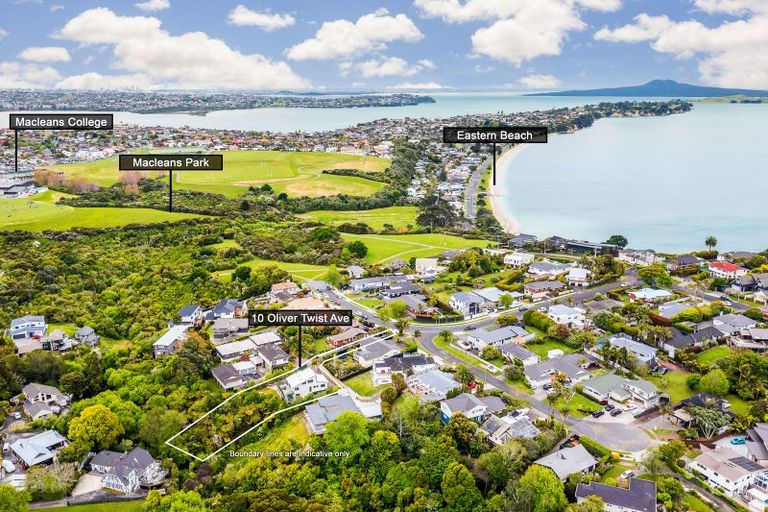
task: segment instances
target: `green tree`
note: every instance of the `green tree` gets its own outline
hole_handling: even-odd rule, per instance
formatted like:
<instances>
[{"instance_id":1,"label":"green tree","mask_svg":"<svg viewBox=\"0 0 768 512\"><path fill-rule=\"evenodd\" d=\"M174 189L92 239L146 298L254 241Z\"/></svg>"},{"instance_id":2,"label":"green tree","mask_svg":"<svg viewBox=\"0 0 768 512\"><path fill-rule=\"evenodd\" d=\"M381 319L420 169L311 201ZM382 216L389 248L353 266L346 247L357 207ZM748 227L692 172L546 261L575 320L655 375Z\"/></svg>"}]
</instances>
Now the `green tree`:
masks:
<instances>
[{"instance_id":1,"label":"green tree","mask_svg":"<svg viewBox=\"0 0 768 512\"><path fill-rule=\"evenodd\" d=\"M723 370L718 368L711 370L701 378L699 385L701 391L714 394L720 396L725 396L729 391L730 386L728 379Z\"/></svg>"},{"instance_id":2,"label":"green tree","mask_svg":"<svg viewBox=\"0 0 768 512\"><path fill-rule=\"evenodd\" d=\"M564 485L553 471L542 466L532 465L525 472L520 479L517 493L522 497L532 497L532 505L531 512L560 512L564 510L568 503L564 490Z\"/></svg>"},{"instance_id":3,"label":"green tree","mask_svg":"<svg viewBox=\"0 0 768 512\"><path fill-rule=\"evenodd\" d=\"M653 264L639 268L637 271L638 276L648 285L652 287L665 288L671 287L673 283L672 279L663 263L655 263Z\"/></svg>"},{"instance_id":4,"label":"green tree","mask_svg":"<svg viewBox=\"0 0 768 512\"><path fill-rule=\"evenodd\" d=\"M368 450L368 464L365 465L372 470L375 476L377 481L382 482L392 467L399 462L401 454L400 441L395 433L389 431L379 430L374 433L371 440L371 444Z\"/></svg>"},{"instance_id":5,"label":"green tree","mask_svg":"<svg viewBox=\"0 0 768 512\"><path fill-rule=\"evenodd\" d=\"M368 251L367 246L363 242L359 240L355 240L347 245L347 248L352 255L358 258L363 258L367 255Z\"/></svg>"},{"instance_id":6,"label":"green tree","mask_svg":"<svg viewBox=\"0 0 768 512\"><path fill-rule=\"evenodd\" d=\"M60 383L59 382L61 390L70 395L76 400L81 399L86 387L85 377L81 371L72 371L61 376Z\"/></svg>"},{"instance_id":7,"label":"green tree","mask_svg":"<svg viewBox=\"0 0 768 512\"><path fill-rule=\"evenodd\" d=\"M598 496L592 495L586 498L583 502L576 504L569 504L565 511L568 512L605 512L604 500Z\"/></svg>"},{"instance_id":8,"label":"green tree","mask_svg":"<svg viewBox=\"0 0 768 512\"><path fill-rule=\"evenodd\" d=\"M367 428L367 420L360 414L355 412L347 411L336 417L338 418L328 424L323 439L328 450L334 452L347 452L349 456L333 459L344 465L352 465L365 451L371 440Z\"/></svg>"},{"instance_id":9,"label":"green tree","mask_svg":"<svg viewBox=\"0 0 768 512\"><path fill-rule=\"evenodd\" d=\"M458 451L452 438L446 435L442 434L435 438L427 440L419 459L422 468L426 475L430 487L434 489L439 489L443 475L447 467L454 461L458 461L460 456Z\"/></svg>"},{"instance_id":10,"label":"green tree","mask_svg":"<svg viewBox=\"0 0 768 512\"><path fill-rule=\"evenodd\" d=\"M232 275L232 279L236 281L245 282L249 282L251 277L251 268L247 266L243 265L237 267L234 271Z\"/></svg>"},{"instance_id":11,"label":"green tree","mask_svg":"<svg viewBox=\"0 0 768 512\"><path fill-rule=\"evenodd\" d=\"M509 309L512 305L514 303L514 299L512 295L508 293L503 293L499 298L499 303L502 309Z\"/></svg>"},{"instance_id":12,"label":"green tree","mask_svg":"<svg viewBox=\"0 0 768 512\"><path fill-rule=\"evenodd\" d=\"M609 237L604 243L616 246L623 249L628 245L628 241L626 237L620 234L616 234Z\"/></svg>"},{"instance_id":13,"label":"green tree","mask_svg":"<svg viewBox=\"0 0 768 512\"><path fill-rule=\"evenodd\" d=\"M481 455L477 461L477 469L487 475L487 482L492 490L499 491L503 490L509 481L521 471L525 463L520 452L507 445L501 445L496 447L492 450Z\"/></svg>"},{"instance_id":14,"label":"green tree","mask_svg":"<svg viewBox=\"0 0 768 512\"><path fill-rule=\"evenodd\" d=\"M715 236L709 235L705 240L705 244L711 251L715 247L717 246L718 242L717 238Z\"/></svg>"},{"instance_id":15,"label":"green tree","mask_svg":"<svg viewBox=\"0 0 768 512\"><path fill-rule=\"evenodd\" d=\"M476 425L462 413L457 413L451 417L447 426L446 431L453 439L460 453L469 454L473 440L475 439Z\"/></svg>"},{"instance_id":16,"label":"green tree","mask_svg":"<svg viewBox=\"0 0 768 512\"><path fill-rule=\"evenodd\" d=\"M173 410L169 410L163 407L158 407L150 410L143 417L138 434L138 438L148 446L157 450L163 447L165 441L182 428L185 422L185 417L181 412Z\"/></svg>"},{"instance_id":17,"label":"green tree","mask_svg":"<svg viewBox=\"0 0 768 512\"><path fill-rule=\"evenodd\" d=\"M117 442L124 430L117 415L103 405L95 405L85 408L82 413L71 421L69 428L69 438L75 443L79 443L90 450L101 450L109 448Z\"/></svg>"},{"instance_id":18,"label":"green tree","mask_svg":"<svg viewBox=\"0 0 768 512\"><path fill-rule=\"evenodd\" d=\"M672 440L658 447L660 458L671 468L677 468L677 461L686 453L686 447L684 443L678 440Z\"/></svg>"},{"instance_id":19,"label":"green tree","mask_svg":"<svg viewBox=\"0 0 768 512\"><path fill-rule=\"evenodd\" d=\"M342 282L342 277L335 265L331 265L328 270L325 276L325 281L329 283L332 287L338 287Z\"/></svg>"},{"instance_id":20,"label":"green tree","mask_svg":"<svg viewBox=\"0 0 768 512\"><path fill-rule=\"evenodd\" d=\"M0 509L4 512L26 512L29 510L28 503L31 499L29 493L26 491L17 492L15 488L6 484L0 484Z\"/></svg>"},{"instance_id":21,"label":"green tree","mask_svg":"<svg viewBox=\"0 0 768 512\"><path fill-rule=\"evenodd\" d=\"M474 478L467 468L458 462L452 462L445 470L442 479L441 486L443 497L449 510L457 512L473 512L482 505L483 501L482 495L475 485Z\"/></svg>"},{"instance_id":22,"label":"green tree","mask_svg":"<svg viewBox=\"0 0 768 512\"><path fill-rule=\"evenodd\" d=\"M462 364L458 364L456 368L454 374L455 379L466 387L472 382L474 381L474 375L470 369L466 366Z\"/></svg>"}]
</instances>

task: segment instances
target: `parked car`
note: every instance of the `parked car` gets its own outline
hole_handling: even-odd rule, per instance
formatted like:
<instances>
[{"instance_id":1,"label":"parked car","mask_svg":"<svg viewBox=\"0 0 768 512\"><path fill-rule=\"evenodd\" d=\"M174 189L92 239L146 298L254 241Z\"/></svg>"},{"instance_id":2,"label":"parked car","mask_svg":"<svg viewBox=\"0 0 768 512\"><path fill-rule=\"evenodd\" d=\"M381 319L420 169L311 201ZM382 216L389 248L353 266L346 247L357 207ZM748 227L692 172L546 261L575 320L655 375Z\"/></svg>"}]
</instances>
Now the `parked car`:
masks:
<instances>
[{"instance_id":1,"label":"parked car","mask_svg":"<svg viewBox=\"0 0 768 512\"><path fill-rule=\"evenodd\" d=\"M598 418L603 415L605 414L605 410L601 409L593 412L592 415L593 417Z\"/></svg>"},{"instance_id":2,"label":"parked car","mask_svg":"<svg viewBox=\"0 0 768 512\"><path fill-rule=\"evenodd\" d=\"M547 383L543 385L543 389L545 390L549 390L553 388L553 384L549 383Z\"/></svg>"},{"instance_id":3,"label":"parked car","mask_svg":"<svg viewBox=\"0 0 768 512\"><path fill-rule=\"evenodd\" d=\"M466 327L465 331L472 331L476 329L476 326L473 326L471 325Z\"/></svg>"},{"instance_id":4,"label":"parked car","mask_svg":"<svg viewBox=\"0 0 768 512\"><path fill-rule=\"evenodd\" d=\"M740 436L734 438L729 441L733 445L744 445L746 441L746 437L744 436Z\"/></svg>"},{"instance_id":5,"label":"parked car","mask_svg":"<svg viewBox=\"0 0 768 512\"><path fill-rule=\"evenodd\" d=\"M548 308L545 306L541 306L543 307L539 307L538 310L539 312L543 312L543 313L548 311Z\"/></svg>"},{"instance_id":6,"label":"parked car","mask_svg":"<svg viewBox=\"0 0 768 512\"><path fill-rule=\"evenodd\" d=\"M18 412L14 412L14 418L17 420L21 420L22 418L22 417L21 413L17 411Z\"/></svg>"},{"instance_id":7,"label":"parked car","mask_svg":"<svg viewBox=\"0 0 768 512\"><path fill-rule=\"evenodd\" d=\"M605 410L610 412L611 411L615 409L615 407L614 405L609 403L605 406Z\"/></svg>"},{"instance_id":8,"label":"parked car","mask_svg":"<svg viewBox=\"0 0 768 512\"><path fill-rule=\"evenodd\" d=\"M620 478L623 479L627 479L633 476L635 476L635 472L632 470L626 470L620 474Z\"/></svg>"},{"instance_id":9,"label":"parked car","mask_svg":"<svg viewBox=\"0 0 768 512\"><path fill-rule=\"evenodd\" d=\"M619 415L622 414L623 410L619 408L616 408L610 412L610 415L614 417Z\"/></svg>"}]
</instances>

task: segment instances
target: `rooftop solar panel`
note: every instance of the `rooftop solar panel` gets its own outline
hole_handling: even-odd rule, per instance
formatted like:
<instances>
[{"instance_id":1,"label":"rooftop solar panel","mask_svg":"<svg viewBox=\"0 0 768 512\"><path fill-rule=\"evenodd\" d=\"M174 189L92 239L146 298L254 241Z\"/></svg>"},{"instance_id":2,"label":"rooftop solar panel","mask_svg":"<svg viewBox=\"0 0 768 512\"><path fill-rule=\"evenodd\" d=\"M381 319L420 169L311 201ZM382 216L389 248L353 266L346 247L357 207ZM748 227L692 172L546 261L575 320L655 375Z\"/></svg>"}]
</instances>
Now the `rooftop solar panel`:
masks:
<instances>
[{"instance_id":1,"label":"rooftop solar panel","mask_svg":"<svg viewBox=\"0 0 768 512\"><path fill-rule=\"evenodd\" d=\"M758 471L766 469L765 467L745 457L742 456L729 459L729 461L742 468L748 471Z\"/></svg>"}]
</instances>

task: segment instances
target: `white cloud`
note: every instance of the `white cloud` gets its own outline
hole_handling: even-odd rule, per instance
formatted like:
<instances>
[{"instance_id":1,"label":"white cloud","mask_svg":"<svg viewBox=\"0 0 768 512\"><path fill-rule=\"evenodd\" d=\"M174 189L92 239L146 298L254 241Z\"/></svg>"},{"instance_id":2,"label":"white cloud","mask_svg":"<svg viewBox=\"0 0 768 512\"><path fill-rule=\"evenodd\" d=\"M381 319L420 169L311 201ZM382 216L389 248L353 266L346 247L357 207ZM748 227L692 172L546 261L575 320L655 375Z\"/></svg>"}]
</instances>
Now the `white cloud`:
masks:
<instances>
[{"instance_id":1,"label":"white cloud","mask_svg":"<svg viewBox=\"0 0 768 512\"><path fill-rule=\"evenodd\" d=\"M18 56L21 59L33 62L45 63L48 62L67 62L71 60L69 53L66 48L60 47L29 47L20 52Z\"/></svg>"},{"instance_id":2,"label":"white cloud","mask_svg":"<svg viewBox=\"0 0 768 512\"><path fill-rule=\"evenodd\" d=\"M28 64L16 62L0 62L0 89L5 88L11 89L14 88L33 89L40 88L49 88L60 80L61 76L58 71L49 66L43 66L36 64Z\"/></svg>"},{"instance_id":3,"label":"white cloud","mask_svg":"<svg viewBox=\"0 0 768 512\"><path fill-rule=\"evenodd\" d=\"M308 86L307 82L292 71L287 63L273 61L259 54L247 55L231 48L222 40L212 38L202 32L190 32L179 35L172 35L161 28L161 22L157 18L138 16L134 17L117 15L108 8L94 8L84 12L69 21L56 37L77 42L83 45L111 45L114 56L112 68L126 71L128 75L145 74L151 81L152 85L156 87L190 89L237 89L248 90L259 89L304 88Z\"/></svg>"},{"instance_id":4,"label":"white cloud","mask_svg":"<svg viewBox=\"0 0 768 512\"><path fill-rule=\"evenodd\" d=\"M749 12L764 12L768 11L768 3L763 0L694 0L695 6L708 14L723 13L735 15L742 14Z\"/></svg>"},{"instance_id":5,"label":"white cloud","mask_svg":"<svg viewBox=\"0 0 768 512\"><path fill-rule=\"evenodd\" d=\"M655 51L672 55L679 59L699 58L698 67L700 77L705 83L729 87L768 88L768 60L765 56L768 45L768 5L741 1L738 5L752 4L747 18L733 21L725 21L714 27L709 27L696 20L672 21L665 16L651 16L644 14L637 16L632 23L612 30L605 27L594 35L596 39L618 42L636 43L648 40ZM698 0L697 5L709 4L712 9L733 9L737 2L706 2Z\"/></svg>"},{"instance_id":6,"label":"white cloud","mask_svg":"<svg viewBox=\"0 0 768 512\"><path fill-rule=\"evenodd\" d=\"M407 90L417 89L434 90L444 89L448 88L436 82L432 81L433 82L426 82L418 83L406 82L402 83L389 87L390 89Z\"/></svg>"},{"instance_id":7,"label":"white cloud","mask_svg":"<svg viewBox=\"0 0 768 512\"><path fill-rule=\"evenodd\" d=\"M49 7L49 11L52 12L57 12L57 11L65 9L65 6L60 4L53 4Z\"/></svg>"},{"instance_id":8,"label":"white cloud","mask_svg":"<svg viewBox=\"0 0 768 512\"><path fill-rule=\"evenodd\" d=\"M0 26L0 39L2 39L10 34Z\"/></svg>"},{"instance_id":9,"label":"white cloud","mask_svg":"<svg viewBox=\"0 0 768 512\"><path fill-rule=\"evenodd\" d=\"M364 15L354 22L342 19L323 23L313 38L304 41L293 46L286 51L288 58L295 60L324 60L348 58L373 51L386 49L388 43L399 41L413 42L422 39L423 35L410 18L404 14L390 15L386 9L380 9L372 13Z\"/></svg>"},{"instance_id":10,"label":"white cloud","mask_svg":"<svg viewBox=\"0 0 768 512\"><path fill-rule=\"evenodd\" d=\"M426 69L434 69L435 65L430 60L426 59L419 60L416 64L411 65L404 59L397 57L389 57L391 58L373 59L356 64L344 63L340 64L340 69L343 75L347 75L355 68L364 78L391 76L400 76L404 77L413 76Z\"/></svg>"},{"instance_id":11,"label":"white cloud","mask_svg":"<svg viewBox=\"0 0 768 512\"><path fill-rule=\"evenodd\" d=\"M89 72L79 75L69 76L56 84L56 88L61 89L83 89L87 90L118 89L146 89L151 88L153 84L151 79L145 75L141 74L111 75L105 75L95 72Z\"/></svg>"},{"instance_id":12,"label":"white cloud","mask_svg":"<svg viewBox=\"0 0 768 512\"><path fill-rule=\"evenodd\" d=\"M230 12L228 17L229 23L238 26L256 26L267 31L288 27L295 24L295 18L288 14L274 14L257 12L250 9L243 5L239 5Z\"/></svg>"},{"instance_id":13,"label":"white cloud","mask_svg":"<svg viewBox=\"0 0 768 512\"><path fill-rule=\"evenodd\" d=\"M620 9L622 5L622 0L578 0L578 2L582 7L593 10L604 12L612 12L616 11Z\"/></svg>"},{"instance_id":14,"label":"white cloud","mask_svg":"<svg viewBox=\"0 0 768 512\"><path fill-rule=\"evenodd\" d=\"M424 16L439 18L449 23L464 23L474 21L485 21L505 19L515 16L522 10L536 8L539 2L533 2L529 0L415 0L414 4ZM618 10L621 6L621 0L560 0L556 2L570 8L582 7L588 9L606 12Z\"/></svg>"},{"instance_id":15,"label":"white cloud","mask_svg":"<svg viewBox=\"0 0 768 512\"><path fill-rule=\"evenodd\" d=\"M518 80L518 84L524 87L532 89L550 89L559 86L560 82L555 76L544 74L534 74L532 75L524 76Z\"/></svg>"},{"instance_id":16,"label":"white cloud","mask_svg":"<svg viewBox=\"0 0 768 512\"><path fill-rule=\"evenodd\" d=\"M170 0L148 0L144 2L136 3L134 6L142 10L149 11L157 11L167 9L171 7Z\"/></svg>"},{"instance_id":17,"label":"white cloud","mask_svg":"<svg viewBox=\"0 0 768 512\"><path fill-rule=\"evenodd\" d=\"M558 0L540 0L533 4L529 3L517 12L514 17L497 21L489 27L478 29L472 36L473 49L475 53L511 63L520 66L524 61L533 59L537 57L559 55L568 32L575 30L582 30L585 26L573 6Z\"/></svg>"}]
</instances>

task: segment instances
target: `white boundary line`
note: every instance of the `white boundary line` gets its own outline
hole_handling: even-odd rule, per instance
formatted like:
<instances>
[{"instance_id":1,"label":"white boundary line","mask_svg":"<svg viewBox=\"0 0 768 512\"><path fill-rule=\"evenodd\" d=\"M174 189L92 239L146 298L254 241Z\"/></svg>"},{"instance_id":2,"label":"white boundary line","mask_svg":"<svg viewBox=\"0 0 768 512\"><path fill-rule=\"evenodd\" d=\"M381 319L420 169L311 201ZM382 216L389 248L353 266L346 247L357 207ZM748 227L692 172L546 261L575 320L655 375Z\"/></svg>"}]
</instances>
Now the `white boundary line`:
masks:
<instances>
[{"instance_id":1,"label":"white boundary line","mask_svg":"<svg viewBox=\"0 0 768 512\"><path fill-rule=\"evenodd\" d=\"M202 459L175 445L171 442L231 400L242 394L288 376L308 366L314 360L332 354L338 355L351 349L361 349L376 342L393 338L395 333L388 329L379 333L368 336L356 342L322 352L306 360L302 366L266 380L257 382L252 385L237 392L229 397L164 442L167 445L201 462L206 461L266 422L282 412L303 406L318 400L322 397L295 405L290 406L274 412L209 455ZM363 345L364 340L374 338L368 343ZM389 335L380 338L377 334L385 334ZM335 392L325 396L331 396L339 392Z\"/></svg>"}]
</instances>

